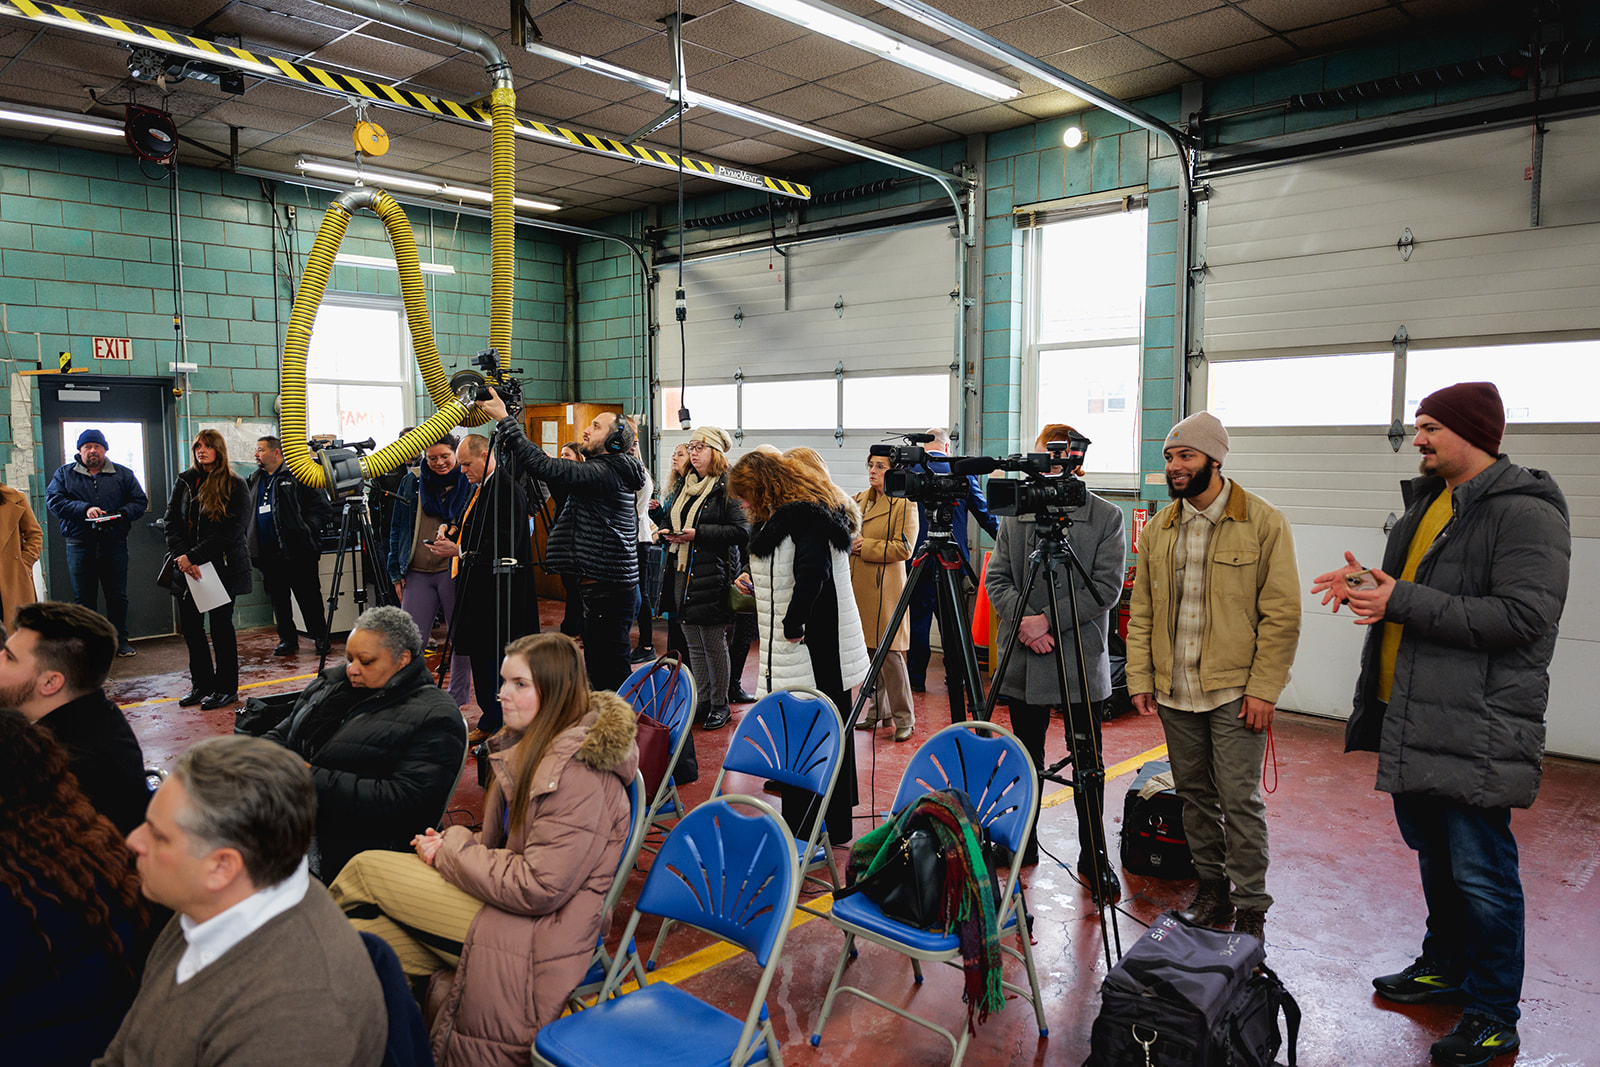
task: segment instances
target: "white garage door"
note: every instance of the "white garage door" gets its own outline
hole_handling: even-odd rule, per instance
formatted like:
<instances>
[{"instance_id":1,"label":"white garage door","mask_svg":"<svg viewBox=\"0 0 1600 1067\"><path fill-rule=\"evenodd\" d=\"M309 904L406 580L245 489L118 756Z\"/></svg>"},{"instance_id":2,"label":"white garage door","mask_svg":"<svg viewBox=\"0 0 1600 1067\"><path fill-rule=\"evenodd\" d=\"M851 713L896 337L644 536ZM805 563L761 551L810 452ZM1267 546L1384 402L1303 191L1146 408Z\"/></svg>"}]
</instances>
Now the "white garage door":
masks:
<instances>
[{"instance_id":1,"label":"white garage door","mask_svg":"<svg viewBox=\"0 0 1600 1067\"><path fill-rule=\"evenodd\" d=\"M1600 759L1600 604L1591 592L1600 585L1600 377L1600 160L1587 150L1600 132L1600 118L1552 122L1545 149L1540 225L1531 225L1528 132L1501 131L1372 152L1214 180L1208 209L1203 339L1209 366L1196 391L1234 430L1227 468L1241 483L1282 507L1294 525L1302 579L1337 566L1347 548L1365 563L1381 559L1385 524L1402 510L1399 482L1417 473L1408 433L1396 453L1385 434L1397 418L1407 430L1421 395L1451 381L1487 378L1500 385L1511 419L1502 449L1517 463L1550 471L1568 499L1574 537L1571 587L1551 673L1548 748L1554 753ZM1363 631L1306 596L1302 640L1284 707L1347 717ZM1414 241L1407 259L1397 244L1408 229ZM1392 344L1402 326L1406 345Z\"/></svg>"},{"instance_id":2,"label":"white garage door","mask_svg":"<svg viewBox=\"0 0 1600 1067\"><path fill-rule=\"evenodd\" d=\"M732 460L763 441L783 449L803 445L815 448L828 462L838 483L853 493L866 487L864 467L868 447L894 433L950 424L956 380L951 372L958 319L956 298L957 243L946 223L931 223L792 246L784 258L766 250L687 261L683 274L689 312L681 345L673 307L677 266L665 265L660 292L659 396L657 425L663 427L662 455L690 436L677 428L678 386L685 378L693 425L717 424L736 436Z\"/></svg>"}]
</instances>

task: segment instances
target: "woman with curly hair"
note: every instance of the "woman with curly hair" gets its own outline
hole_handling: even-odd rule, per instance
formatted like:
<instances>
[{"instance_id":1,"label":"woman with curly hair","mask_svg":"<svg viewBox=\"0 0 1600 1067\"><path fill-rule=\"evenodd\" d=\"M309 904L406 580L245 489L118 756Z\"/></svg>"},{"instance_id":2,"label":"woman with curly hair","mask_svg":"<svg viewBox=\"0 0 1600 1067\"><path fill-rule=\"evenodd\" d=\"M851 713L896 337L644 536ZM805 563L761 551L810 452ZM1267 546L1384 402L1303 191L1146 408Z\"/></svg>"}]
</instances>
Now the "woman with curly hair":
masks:
<instances>
[{"instance_id":1,"label":"woman with curly hair","mask_svg":"<svg viewBox=\"0 0 1600 1067\"><path fill-rule=\"evenodd\" d=\"M174 580L174 595L179 598L180 627L188 649L192 689L177 701L182 708L199 704L203 710L213 710L237 701L238 679L237 641L233 620L234 600L252 590L251 562L246 548L251 499L246 483L231 470L225 441L220 433L210 428L199 431L192 445L193 465L179 474L165 514L165 535L176 569L189 577L200 578L202 564L210 562L233 600L208 612L216 660L206 642L205 621L184 581Z\"/></svg>"},{"instance_id":2,"label":"woman with curly hair","mask_svg":"<svg viewBox=\"0 0 1600 1067\"><path fill-rule=\"evenodd\" d=\"M113 824L95 811L68 770L67 754L46 729L30 724L19 711L0 710L0 863L0 1027L7 1062L34 1065L84 1065L104 1052L137 991L147 913L141 897L134 857Z\"/></svg>"},{"instance_id":3,"label":"woman with curly hair","mask_svg":"<svg viewBox=\"0 0 1600 1067\"><path fill-rule=\"evenodd\" d=\"M750 567L760 638L757 697L799 685L818 689L831 699L843 716L852 706L850 690L864 680L868 666L866 643L851 586L849 555L853 534L849 515L840 502L837 488L809 464L754 450L740 459L729 474L729 492L742 501L753 526L749 545ZM857 795L853 745L845 743L839 779L825 815L829 837L835 846L852 839L852 811ZM799 834L807 832L816 807L811 795L785 790L783 801L784 817Z\"/></svg>"}]
</instances>

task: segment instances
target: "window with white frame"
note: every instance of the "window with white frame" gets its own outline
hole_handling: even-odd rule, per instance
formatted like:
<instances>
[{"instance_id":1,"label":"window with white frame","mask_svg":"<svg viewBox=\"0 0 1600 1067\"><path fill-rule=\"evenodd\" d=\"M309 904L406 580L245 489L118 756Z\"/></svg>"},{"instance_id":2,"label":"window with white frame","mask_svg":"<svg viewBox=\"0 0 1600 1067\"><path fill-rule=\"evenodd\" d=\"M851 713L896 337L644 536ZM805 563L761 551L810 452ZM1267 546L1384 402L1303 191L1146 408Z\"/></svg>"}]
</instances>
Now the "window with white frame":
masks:
<instances>
[{"instance_id":1,"label":"window with white frame","mask_svg":"<svg viewBox=\"0 0 1600 1067\"><path fill-rule=\"evenodd\" d=\"M319 309L310 340L307 364L307 429L313 435L330 434L348 441L374 438L380 445L397 440L403 427L411 423L412 400L411 349L401 299L330 292Z\"/></svg>"},{"instance_id":2,"label":"window with white frame","mask_svg":"<svg viewBox=\"0 0 1600 1067\"><path fill-rule=\"evenodd\" d=\"M1024 449L1030 449L1039 431L1049 423L1066 422L1093 441L1087 465L1090 475L1136 475L1139 468L1139 403L1146 265L1146 209L1119 201L1099 213L1090 208L1078 216L1038 225L1027 232L1024 379Z\"/></svg>"}]
</instances>

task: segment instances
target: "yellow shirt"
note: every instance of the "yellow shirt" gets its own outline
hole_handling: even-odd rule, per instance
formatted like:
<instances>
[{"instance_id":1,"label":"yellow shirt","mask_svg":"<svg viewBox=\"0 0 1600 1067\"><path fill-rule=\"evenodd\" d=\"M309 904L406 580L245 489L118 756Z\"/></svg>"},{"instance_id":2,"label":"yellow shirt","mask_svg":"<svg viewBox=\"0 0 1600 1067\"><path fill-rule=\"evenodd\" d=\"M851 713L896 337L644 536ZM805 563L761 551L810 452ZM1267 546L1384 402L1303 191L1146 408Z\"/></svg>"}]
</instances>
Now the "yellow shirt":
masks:
<instances>
[{"instance_id":1,"label":"yellow shirt","mask_svg":"<svg viewBox=\"0 0 1600 1067\"><path fill-rule=\"evenodd\" d=\"M1423 516L1410 544L1403 570L1398 580L1413 581L1421 561L1431 545L1453 516L1453 493L1446 488L1435 499ZM1387 703L1390 698L1397 654L1404 628L1402 624L1385 622L1381 648L1378 685L1379 698Z\"/></svg>"}]
</instances>

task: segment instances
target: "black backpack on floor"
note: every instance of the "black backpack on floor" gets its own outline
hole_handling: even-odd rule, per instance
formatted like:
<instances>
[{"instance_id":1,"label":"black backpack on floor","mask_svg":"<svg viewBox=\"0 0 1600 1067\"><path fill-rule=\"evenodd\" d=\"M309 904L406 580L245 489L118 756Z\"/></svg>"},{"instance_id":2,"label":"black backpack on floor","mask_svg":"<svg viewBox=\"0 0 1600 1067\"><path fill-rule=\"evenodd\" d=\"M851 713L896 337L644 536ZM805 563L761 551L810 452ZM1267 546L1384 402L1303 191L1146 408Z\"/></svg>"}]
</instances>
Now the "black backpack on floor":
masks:
<instances>
[{"instance_id":1,"label":"black backpack on floor","mask_svg":"<svg viewBox=\"0 0 1600 1067\"><path fill-rule=\"evenodd\" d=\"M1277 1023L1280 1010L1288 1023L1288 1064L1295 1067L1300 1008L1264 961L1264 945L1251 935L1191 926L1174 913L1162 914L1110 972L1102 985L1102 1008L1092 1027L1090 1054L1086 1067L1269 1067L1283 1044Z\"/></svg>"},{"instance_id":2,"label":"black backpack on floor","mask_svg":"<svg viewBox=\"0 0 1600 1067\"><path fill-rule=\"evenodd\" d=\"M1122 867L1137 874L1168 879L1188 879L1196 877L1182 822L1182 801L1171 788L1144 799L1139 795L1152 776L1169 771L1169 764L1163 761L1150 761L1140 767L1125 796L1122 827L1119 835Z\"/></svg>"}]
</instances>

